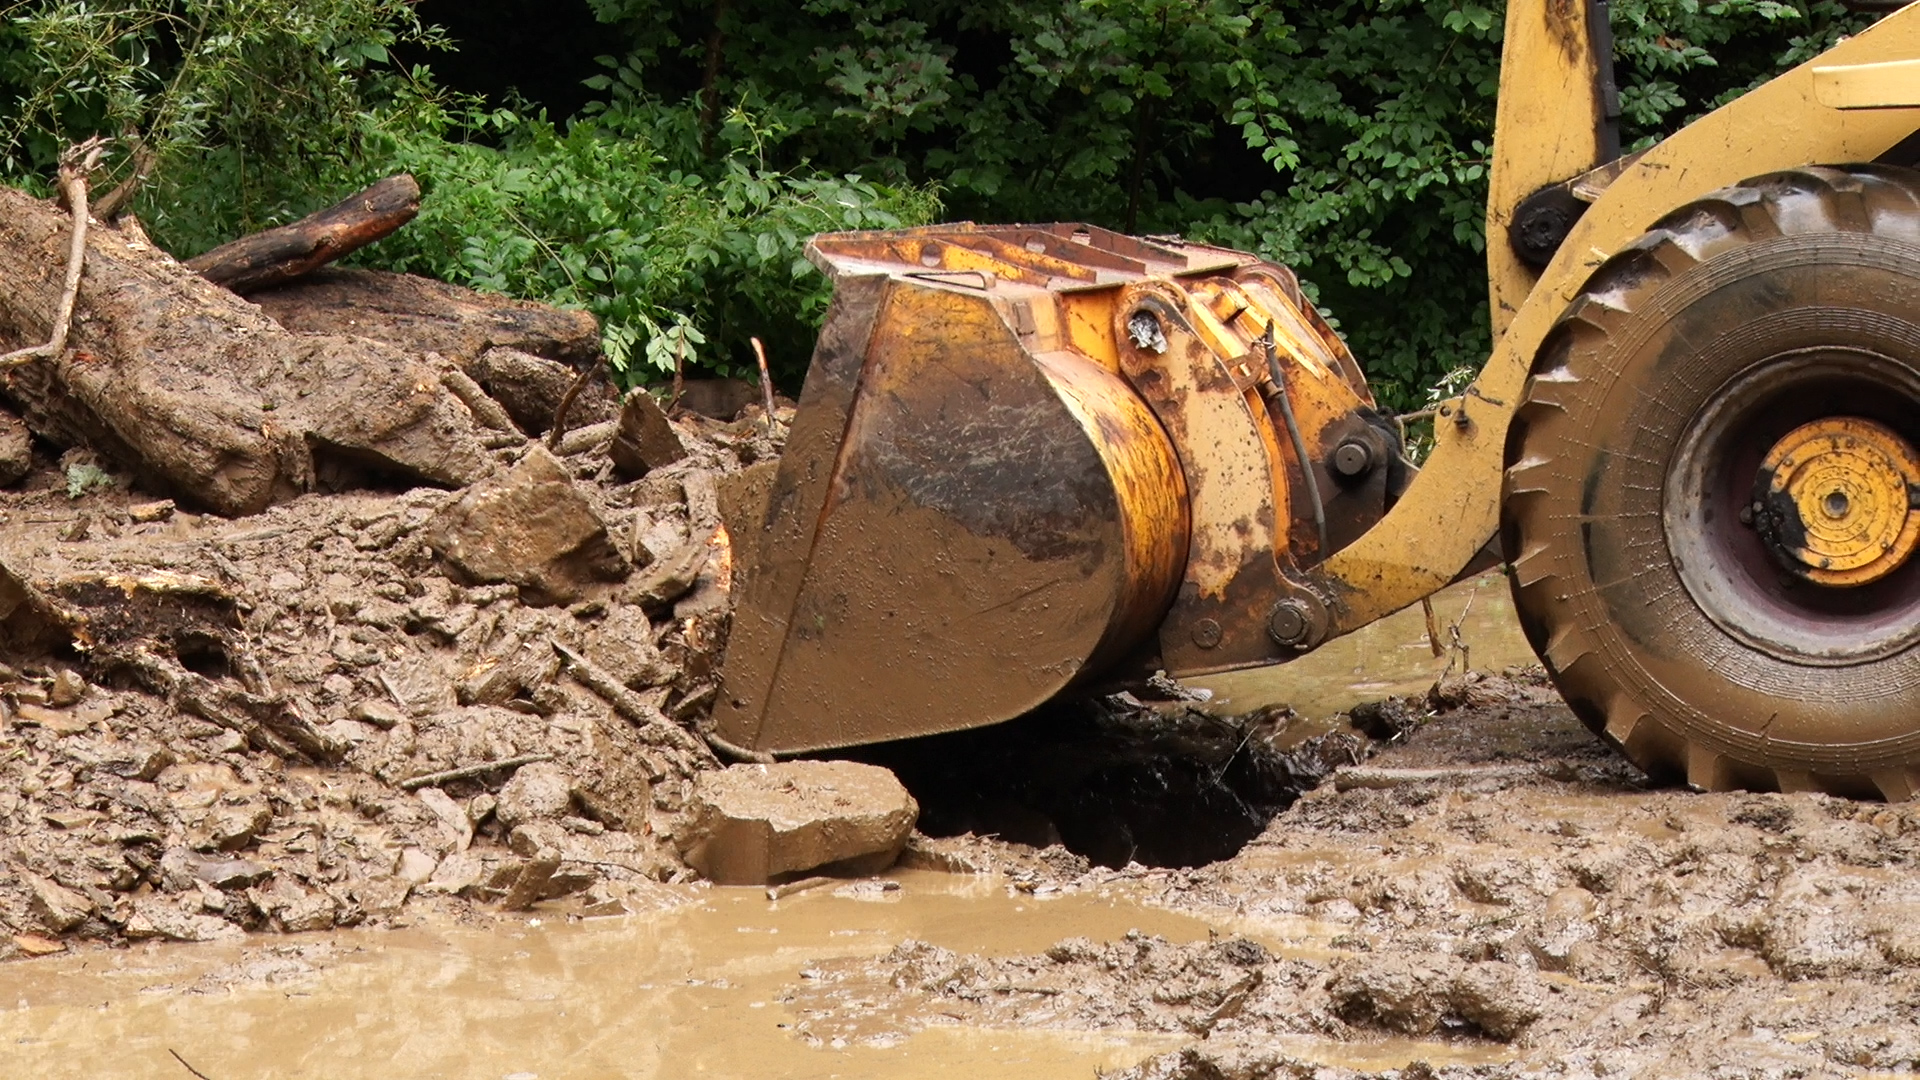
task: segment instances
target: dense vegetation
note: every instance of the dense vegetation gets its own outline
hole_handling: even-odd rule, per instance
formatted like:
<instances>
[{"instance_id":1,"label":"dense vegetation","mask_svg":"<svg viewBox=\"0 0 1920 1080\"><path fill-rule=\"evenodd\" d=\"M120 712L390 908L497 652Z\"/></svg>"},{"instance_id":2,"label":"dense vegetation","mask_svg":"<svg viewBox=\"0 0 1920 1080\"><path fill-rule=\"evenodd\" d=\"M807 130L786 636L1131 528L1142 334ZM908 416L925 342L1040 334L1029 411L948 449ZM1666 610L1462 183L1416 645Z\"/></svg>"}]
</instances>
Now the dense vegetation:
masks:
<instances>
[{"instance_id":1,"label":"dense vegetation","mask_svg":"<svg viewBox=\"0 0 1920 1080\"><path fill-rule=\"evenodd\" d=\"M1303 272L1391 403L1408 404L1445 371L1477 363L1487 349L1481 216L1498 68L1500 5L1454 0L1024 0L984 5L945 0L558 0L552 17L497 0L0 0L0 178L44 187L60 146L93 133L114 135L120 175L149 159L153 175L136 208L160 243L179 254L309 211L380 175L409 168L429 191L422 217L362 260L591 309L604 319L609 356L639 379L684 357L711 370L741 370L749 334L767 340L784 381L797 384L826 289L798 254L807 233L937 220L1086 220L1130 231L1183 234L1256 250ZM1648 140L1821 48L1860 22L1829 0L1615 0L1612 9L1629 142Z\"/></svg>"}]
</instances>

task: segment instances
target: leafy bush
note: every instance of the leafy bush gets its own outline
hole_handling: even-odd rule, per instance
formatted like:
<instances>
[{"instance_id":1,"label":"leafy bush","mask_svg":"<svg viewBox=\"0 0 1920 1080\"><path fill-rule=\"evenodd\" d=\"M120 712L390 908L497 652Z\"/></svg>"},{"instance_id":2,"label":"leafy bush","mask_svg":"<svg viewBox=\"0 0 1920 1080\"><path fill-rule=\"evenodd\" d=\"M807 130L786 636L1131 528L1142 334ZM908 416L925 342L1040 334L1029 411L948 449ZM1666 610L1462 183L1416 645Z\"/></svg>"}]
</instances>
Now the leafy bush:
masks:
<instances>
[{"instance_id":1,"label":"leafy bush","mask_svg":"<svg viewBox=\"0 0 1920 1080\"><path fill-rule=\"evenodd\" d=\"M581 122L563 132L544 119L500 110L465 115L428 131L399 134L375 156L385 167L411 170L427 191L419 218L379 246L379 264L493 291L586 308L601 318L606 352L615 369L637 379L673 369L677 359L723 373L751 375L747 337L763 338L787 383L797 384L830 293L828 282L801 255L806 238L816 232L898 227L931 221L939 205L928 190L875 185L858 178L768 171L746 154L730 154L702 175L668 167L644 132L624 133L601 123ZM458 137L487 137L492 145Z\"/></svg>"},{"instance_id":2,"label":"leafy bush","mask_svg":"<svg viewBox=\"0 0 1920 1080\"><path fill-rule=\"evenodd\" d=\"M996 221L1080 219L1128 231L1173 232L1253 250L1298 269L1346 334L1385 402L1410 408L1443 372L1483 361L1490 345L1485 306L1484 209L1504 6L1467 0L1018 0L986 5L944 0L814 0L800 7L764 0L590 0L599 15L631 35L612 99L682 103L656 110L685 151L719 140L716 102L754 111L770 133L768 159L939 186L955 215ZM1616 0L1612 7L1628 142L1652 140L1864 23L1829 0Z\"/></svg>"},{"instance_id":3,"label":"leafy bush","mask_svg":"<svg viewBox=\"0 0 1920 1080\"><path fill-rule=\"evenodd\" d=\"M367 112L401 92L418 93L425 73L403 72L391 63L390 49L400 43L437 47L440 37L417 20L411 0L14 0L0 25L0 177L43 187L63 146L99 134L117 139L106 183L124 176L142 162L153 178L141 210L164 224L178 207L219 207L220 238L285 216L293 205L309 202L318 169L352 159ZM199 242L216 222L187 219L174 228Z\"/></svg>"}]
</instances>

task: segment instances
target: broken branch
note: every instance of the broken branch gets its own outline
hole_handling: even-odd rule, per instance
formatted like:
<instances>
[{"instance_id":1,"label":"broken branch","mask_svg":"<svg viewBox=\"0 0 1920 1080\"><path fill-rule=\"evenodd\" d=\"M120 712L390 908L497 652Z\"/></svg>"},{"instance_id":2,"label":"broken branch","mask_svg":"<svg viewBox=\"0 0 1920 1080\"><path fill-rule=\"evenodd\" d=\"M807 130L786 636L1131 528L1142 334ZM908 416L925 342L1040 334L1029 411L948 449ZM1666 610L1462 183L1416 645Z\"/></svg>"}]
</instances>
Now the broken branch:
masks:
<instances>
[{"instance_id":1,"label":"broken branch","mask_svg":"<svg viewBox=\"0 0 1920 1080\"><path fill-rule=\"evenodd\" d=\"M764 421L766 431L771 435L774 423L774 395L767 358L763 345L757 337L752 337L750 343L756 356L765 412Z\"/></svg>"},{"instance_id":2,"label":"broken branch","mask_svg":"<svg viewBox=\"0 0 1920 1080\"><path fill-rule=\"evenodd\" d=\"M62 295L58 305L50 338L45 344L13 351L0 356L0 371L43 357L58 357L64 352L84 266L87 230L90 217L88 205L88 176L97 166L108 140L97 137L71 147L62 155L59 171L59 180L72 214L72 236Z\"/></svg>"},{"instance_id":3,"label":"broken branch","mask_svg":"<svg viewBox=\"0 0 1920 1080\"><path fill-rule=\"evenodd\" d=\"M500 770L516 769L526 765L552 761L551 755L533 754L500 759L462 767L424 774L401 780L397 786L404 791L412 791L458 780L469 779Z\"/></svg>"},{"instance_id":4,"label":"broken branch","mask_svg":"<svg viewBox=\"0 0 1920 1080\"><path fill-rule=\"evenodd\" d=\"M259 232L217 247L186 262L187 266L205 278L240 295L290 281L394 232L418 213L421 193L412 175L402 174L387 178L333 206L288 225Z\"/></svg>"},{"instance_id":5,"label":"broken branch","mask_svg":"<svg viewBox=\"0 0 1920 1080\"><path fill-rule=\"evenodd\" d=\"M643 734L652 736L652 741L664 743L700 758L713 759L713 753L711 749L642 700L610 674L576 651L550 637L549 644L565 660L567 669L577 681L603 699L619 714L640 728Z\"/></svg>"}]
</instances>

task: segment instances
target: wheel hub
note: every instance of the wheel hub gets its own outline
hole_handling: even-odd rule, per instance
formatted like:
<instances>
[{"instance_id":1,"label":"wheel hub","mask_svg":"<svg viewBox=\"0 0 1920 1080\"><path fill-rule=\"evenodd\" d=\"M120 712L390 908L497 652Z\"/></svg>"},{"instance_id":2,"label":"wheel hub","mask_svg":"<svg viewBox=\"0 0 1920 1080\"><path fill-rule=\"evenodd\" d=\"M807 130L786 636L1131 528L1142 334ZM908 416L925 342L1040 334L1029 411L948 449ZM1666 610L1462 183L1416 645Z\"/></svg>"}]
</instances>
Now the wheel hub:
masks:
<instances>
[{"instance_id":1,"label":"wheel hub","mask_svg":"<svg viewBox=\"0 0 1920 1080\"><path fill-rule=\"evenodd\" d=\"M1920 515L1913 512L1920 495L1920 458L1908 442L1879 422L1856 417L1825 417L1800 425L1778 440L1767 453L1755 478L1752 512L1755 523L1772 554L1787 570L1815 584L1842 589L1877 582L1903 565L1920 542Z\"/></svg>"}]
</instances>

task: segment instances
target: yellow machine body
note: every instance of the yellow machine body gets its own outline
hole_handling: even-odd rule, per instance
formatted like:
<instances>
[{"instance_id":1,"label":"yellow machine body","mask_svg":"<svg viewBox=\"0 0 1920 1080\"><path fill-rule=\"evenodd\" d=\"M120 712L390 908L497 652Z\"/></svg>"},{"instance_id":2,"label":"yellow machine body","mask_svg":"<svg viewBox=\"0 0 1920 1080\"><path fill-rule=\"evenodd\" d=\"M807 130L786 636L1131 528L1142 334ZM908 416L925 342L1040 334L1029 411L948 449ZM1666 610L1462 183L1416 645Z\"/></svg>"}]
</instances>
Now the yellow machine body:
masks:
<instances>
[{"instance_id":1,"label":"yellow machine body","mask_svg":"<svg viewBox=\"0 0 1920 1080\"><path fill-rule=\"evenodd\" d=\"M713 731L738 746L783 755L962 729L1007 720L1063 692L1164 671L1180 676L1283 661L1433 594L1487 555L1499 519L1504 443L1540 344L1590 274L1673 208L1756 174L1815 163L1875 160L1920 128L1920 10L1906 9L1627 159L1611 144L1604 30L1584 5L1515 0L1509 7L1488 215L1490 302L1497 343L1475 382L1437 410L1434 450L1417 474L1402 459L1395 425L1376 414L1359 365L1303 298L1290 271L1242 253L1079 226L961 226L816 237L809 251L837 285L762 525L732 538L745 551ZM1502 239L1544 204L1574 218L1541 266ZM1874 573L1864 555L1840 574Z\"/></svg>"}]
</instances>

